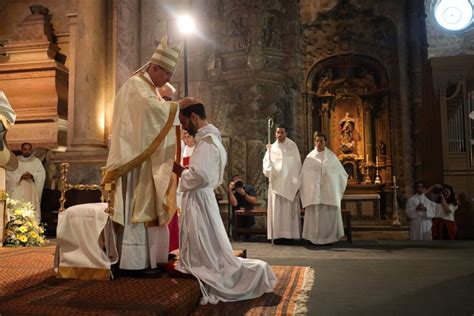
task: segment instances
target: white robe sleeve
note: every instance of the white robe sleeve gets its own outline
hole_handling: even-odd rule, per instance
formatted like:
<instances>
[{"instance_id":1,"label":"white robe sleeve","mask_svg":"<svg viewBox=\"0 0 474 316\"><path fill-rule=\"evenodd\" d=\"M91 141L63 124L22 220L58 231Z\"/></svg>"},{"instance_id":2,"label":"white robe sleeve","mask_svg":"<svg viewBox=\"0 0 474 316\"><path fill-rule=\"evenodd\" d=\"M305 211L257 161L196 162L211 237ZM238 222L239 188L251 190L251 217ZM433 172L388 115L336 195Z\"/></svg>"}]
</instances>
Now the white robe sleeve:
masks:
<instances>
[{"instance_id":1,"label":"white robe sleeve","mask_svg":"<svg viewBox=\"0 0 474 316\"><path fill-rule=\"evenodd\" d=\"M423 200L423 203L426 208L426 212L425 216L427 219L435 217L436 203L432 201L425 196Z\"/></svg>"},{"instance_id":2,"label":"white robe sleeve","mask_svg":"<svg viewBox=\"0 0 474 316\"><path fill-rule=\"evenodd\" d=\"M272 150L270 154L268 150L267 150L264 157L263 162L263 172L266 177L270 179L276 178L282 169L283 158L281 152L279 151Z\"/></svg>"},{"instance_id":3,"label":"white robe sleeve","mask_svg":"<svg viewBox=\"0 0 474 316\"><path fill-rule=\"evenodd\" d=\"M218 168L211 168L209 167L219 165L219 161L215 158L219 156L218 148L214 145L210 139L206 138L198 142L192 156L189 169L183 171L181 175L180 190L182 192L190 191L208 187L210 186L212 181L218 175L214 172L218 171Z\"/></svg>"},{"instance_id":4,"label":"white robe sleeve","mask_svg":"<svg viewBox=\"0 0 474 316\"><path fill-rule=\"evenodd\" d=\"M35 163L31 171L30 172L33 176L36 190L41 201L41 199L42 193L45 181L46 176L44 167L39 159L35 159L34 161Z\"/></svg>"},{"instance_id":5,"label":"white robe sleeve","mask_svg":"<svg viewBox=\"0 0 474 316\"><path fill-rule=\"evenodd\" d=\"M407 216L411 219L413 219L417 218L417 213L416 208L418 205L418 200L416 199L413 196L409 198L406 205L406 209L405 209Z\"/></svg>"}]
</instances>

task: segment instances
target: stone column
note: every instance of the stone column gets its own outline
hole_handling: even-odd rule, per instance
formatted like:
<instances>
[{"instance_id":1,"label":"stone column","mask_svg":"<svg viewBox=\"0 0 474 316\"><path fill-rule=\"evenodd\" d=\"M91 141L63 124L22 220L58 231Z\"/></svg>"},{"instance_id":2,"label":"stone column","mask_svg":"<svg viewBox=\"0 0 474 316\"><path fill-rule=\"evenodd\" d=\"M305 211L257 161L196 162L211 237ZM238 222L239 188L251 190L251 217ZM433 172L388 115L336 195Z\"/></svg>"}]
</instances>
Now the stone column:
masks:
<instances>
[{"instance_id":1,"label":"stone column","mask_svg":"<svg viewBox=\"0 0 474 316\"><path fill-rule=\"evenodd\" d=\"M76 59L75 67L74 86L74 112L73 133L71 143L71 150L93 150L106 147L104 135L105 115L105 84L106 44L106 0L82 0L77 2L77 22L76 51L75 55L80 57Z\"/></svg>"},{"instance_id":2,"label":"stone column","mask_svg":"<svg viewBox=\"0 0 474 316\"><path fill-rule=\"evenodd\" d=\"M372 106L366 102L365 101L363 105L364 131L365 155L364 158L368 157L368 161L376 163L375 162L373 155L372 132L372 120L371 118Z\"/></svg>"},{"instance_id":3,"label":"stone column","mask_svg":"<svg viewBox=\"0 0 474 316\"><path fill-rule=\"evenodd\" d=\"M69 52L68 56L69 68L69 75L68 82L69 80L68 95L68 131L67 148L71 147L73 138L74 128L74 123L75 85L75 72L76 54L77 20L77 13L71 13L67 15L68 19L69 31Z\"/></svg>"}]
</instances>

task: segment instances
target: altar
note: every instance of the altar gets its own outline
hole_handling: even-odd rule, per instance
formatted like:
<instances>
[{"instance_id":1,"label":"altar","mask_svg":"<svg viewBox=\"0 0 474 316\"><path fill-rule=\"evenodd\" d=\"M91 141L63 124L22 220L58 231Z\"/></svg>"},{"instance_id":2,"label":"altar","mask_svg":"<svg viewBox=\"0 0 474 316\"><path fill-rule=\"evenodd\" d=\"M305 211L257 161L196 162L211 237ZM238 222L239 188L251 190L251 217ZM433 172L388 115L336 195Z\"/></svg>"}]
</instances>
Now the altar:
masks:
<instances>
[{"instance_id":1,"label":"altar","mask_svg":"<svg viewBox=\"0 0 474 316\"><path fill-rule=\"evenodd\" d=\"M352 219L357 220L381 220L380 209L380 194L344 194L341 203L341 208L346 211L350 212Z\"/></svg>"}]
</instances>

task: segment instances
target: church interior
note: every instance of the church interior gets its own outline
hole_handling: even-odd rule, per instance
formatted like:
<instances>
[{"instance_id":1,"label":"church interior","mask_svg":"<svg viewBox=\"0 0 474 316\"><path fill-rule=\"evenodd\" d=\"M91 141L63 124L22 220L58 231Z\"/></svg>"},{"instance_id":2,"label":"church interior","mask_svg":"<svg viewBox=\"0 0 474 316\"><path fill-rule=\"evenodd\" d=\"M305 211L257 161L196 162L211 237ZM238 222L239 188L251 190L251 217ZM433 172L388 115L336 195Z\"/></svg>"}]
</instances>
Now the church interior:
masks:
<instances>
[{"instance_id":1,"label":"church interior","mask_svg":"<svg viewBox=\"0 0 474 316\"><path fill-rule=\"evenodd\" d=\"M177 89L175 100L190 96L203 100L209 121L219 129L228 159L222 183L215 191L223 220L235 248L246 249L247 255L281 266L312 266L315 272L314 284L309 284L304 315L332 315L352 312L363 315L396 314L473 314L474 306L469 296L473 294L474 213L474 0L76 0L0 0L0 91L4 92L16 113L16 122L6 135L9 148L18 154L24 142L31 143L47 172L41 201L41 216L54 243L58 213L69 206L100 199L100 192L84 190L100 183L109 152L115 95L127 79L148 60L163 36L167 34L170 44L184 43L184 50L170 83ZM261 169L267 143L275 141L274 128L269 128L269 119L288 128L288 137L297 143L302 159L313 149L313 136L316 131L327 136L327 147L335 153L348 175L348 182L341 206L350 217L353 243L344 240L333 246L271 245L261 236L253 235L243 242L234 237L235 215L230 210L227 189L231 176L238 174L256 189L259 208L266 208L268 182ZM457 241L408 242L408 220L404 209L417 181L423 181L426 185L449 184L454 188L459 206L455 214ZM178 14L190 14L195 19L196 31L185 35L179 31ZM0 315L16 315L9 309L2 310L1 304L9 305L14 292L0 291ZM257 219L257 226L266 233L264 216ZM452 291L441 301L437 300L438 291ZM202 309L195 314L217 313L211 309ZM106 314L120 312L108 306ZM26 309L20 314L35 314L34 310ZM53 258L38 251L38 258ZM285 314L276 308L269 314ZM250 305L240 313L253 312Z\"/></svg>"}]
</instances>

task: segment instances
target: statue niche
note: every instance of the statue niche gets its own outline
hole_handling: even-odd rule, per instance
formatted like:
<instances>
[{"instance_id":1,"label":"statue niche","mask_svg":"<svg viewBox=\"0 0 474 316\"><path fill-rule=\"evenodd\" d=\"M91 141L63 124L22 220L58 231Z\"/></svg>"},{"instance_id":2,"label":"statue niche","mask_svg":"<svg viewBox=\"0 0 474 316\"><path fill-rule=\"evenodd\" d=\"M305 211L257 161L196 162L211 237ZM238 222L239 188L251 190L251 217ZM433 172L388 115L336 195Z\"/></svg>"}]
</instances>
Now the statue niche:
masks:
<instances>
[{"instance_id":1,"label":"statue niche","mask_svg":"<svg viewBox=\"0 0 474 316\"><path fill-rule=\"evenodd\" d=\"M308 87L313 108L312 129L321 131L328 136L330 149L336 153L349 176L349 183L353 185L362 185L374 184L376 161L378 168L386 168L390 159L387 155L389 145L382 142L379 146L376 141L382 139L386 141L390 139L388 127L389 109L384 97L387 92L388 81L384 67L378 62L366 56L354 55L342 55L328 58L315 65L309 75ZM382 182L377 179L377 183L384 183L390 175L383 174Z\"/></svg>"},{"instance_id":2,"label":"statue niche","mask_svg":"<svg viewBox=\"0 0 474 316\"><path fill-rule=\"evenodd\" d=\"M350 117L348 112L346 112L346 114L344 118L339 122L339 125L341 129L341 138L340 149L343 154L348 155L353 154L355 149L355 144L353 134L354 134L355 126L355 120Z\"/></svg>"}]
</instances>

